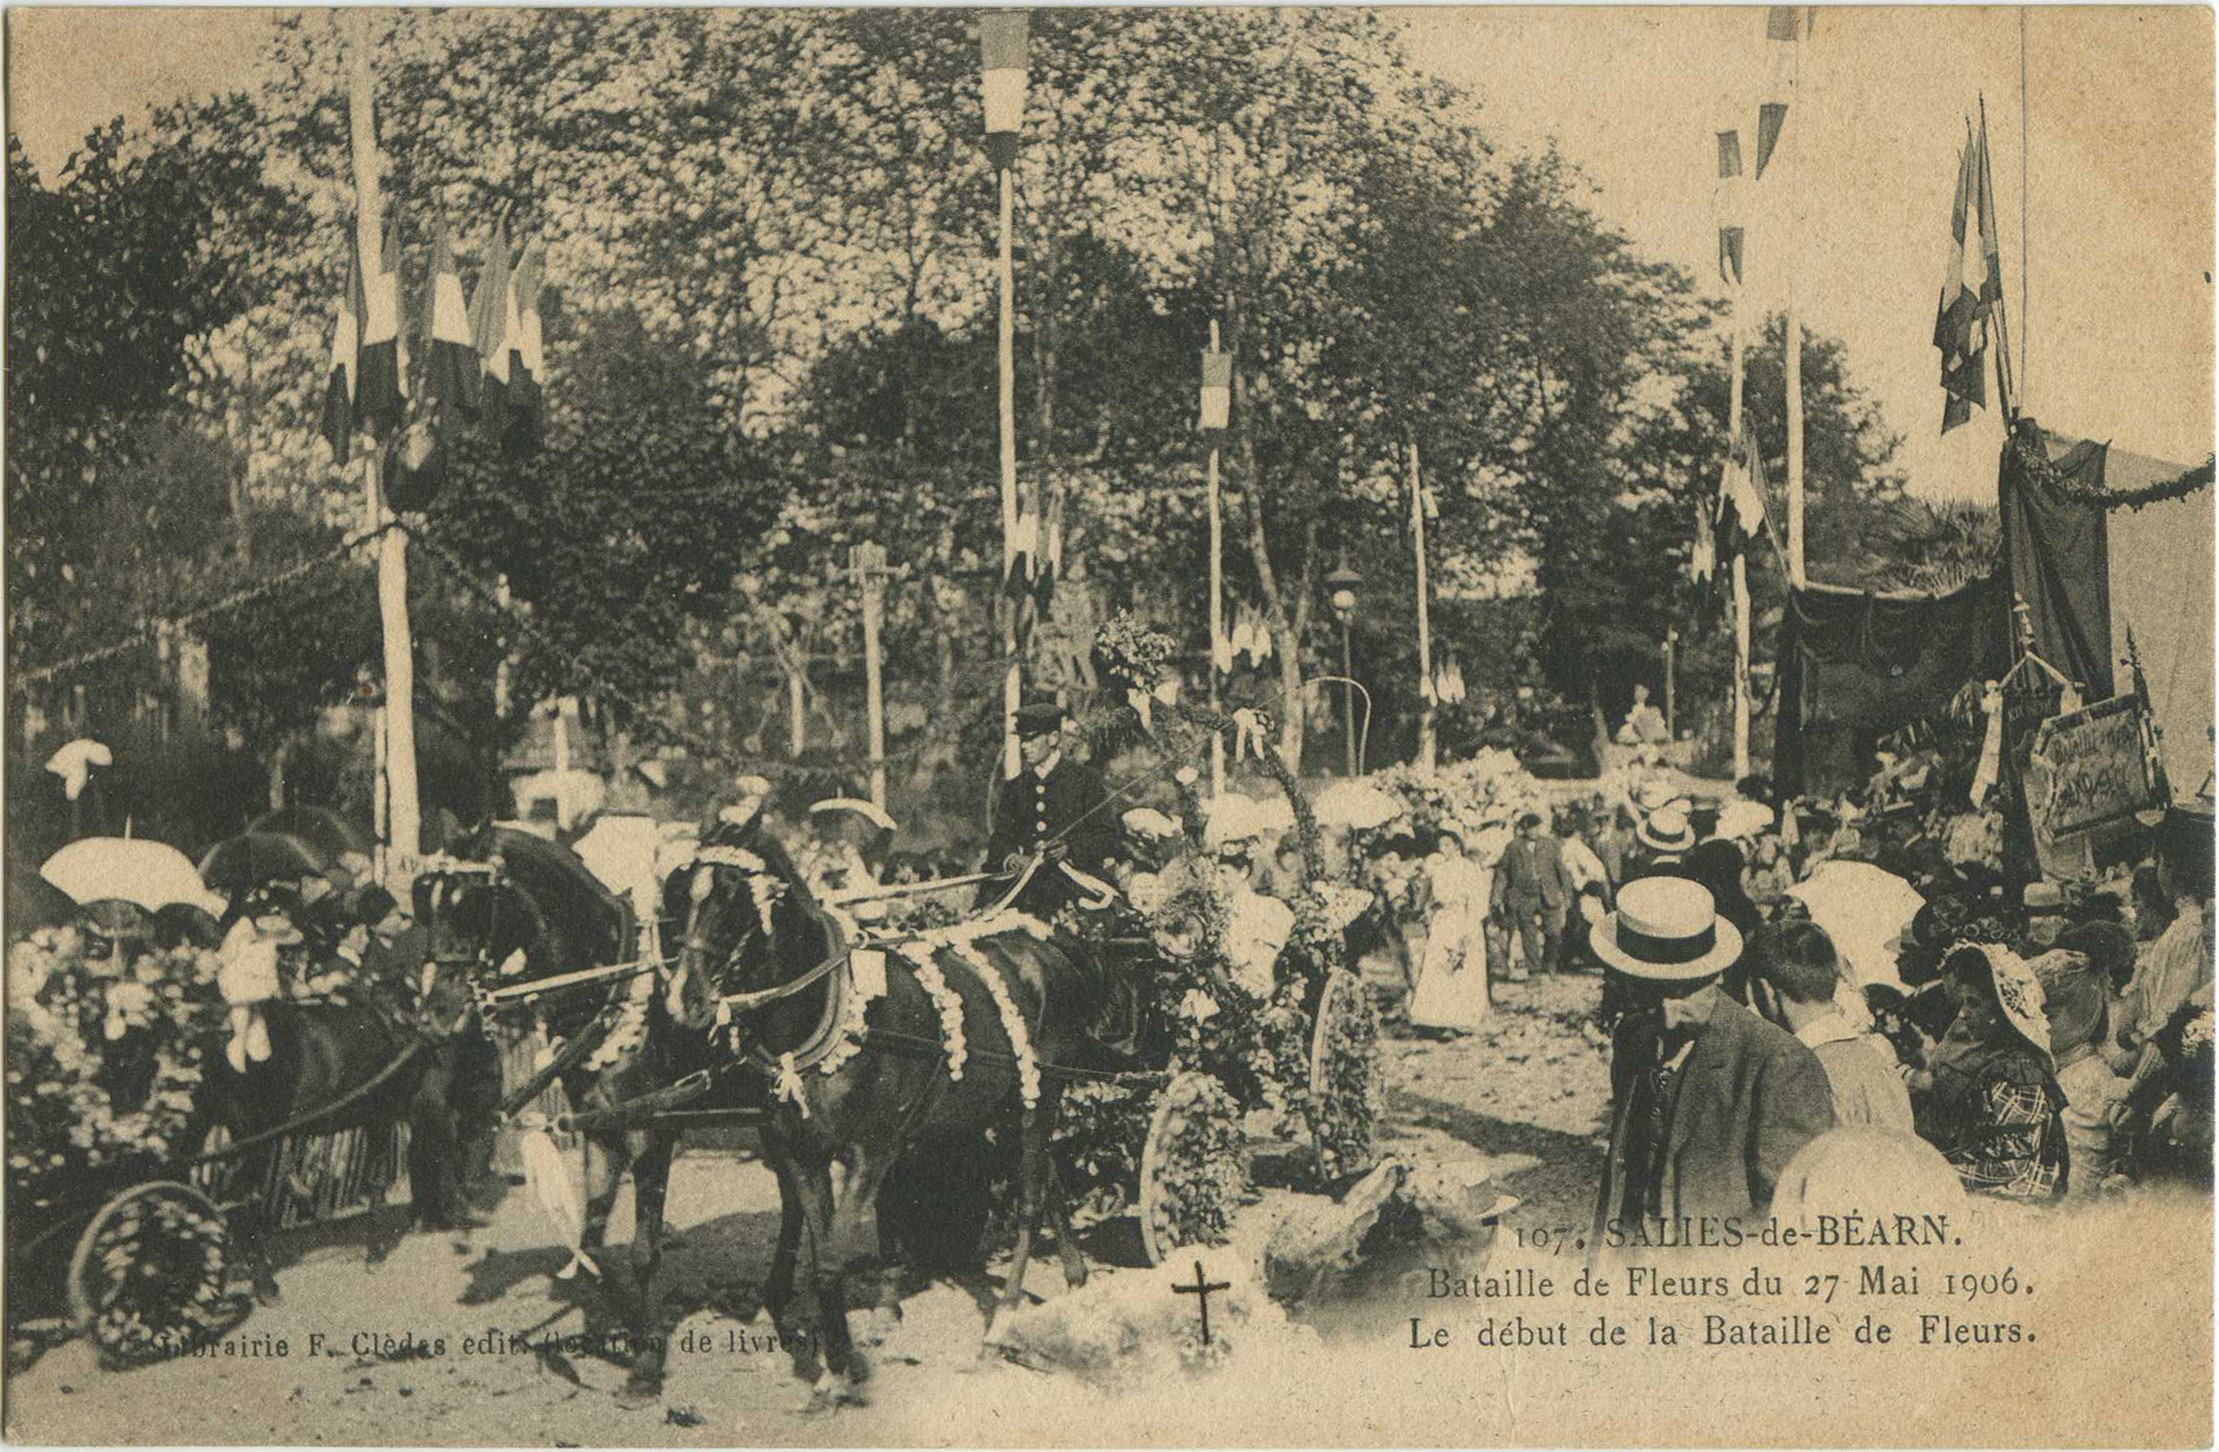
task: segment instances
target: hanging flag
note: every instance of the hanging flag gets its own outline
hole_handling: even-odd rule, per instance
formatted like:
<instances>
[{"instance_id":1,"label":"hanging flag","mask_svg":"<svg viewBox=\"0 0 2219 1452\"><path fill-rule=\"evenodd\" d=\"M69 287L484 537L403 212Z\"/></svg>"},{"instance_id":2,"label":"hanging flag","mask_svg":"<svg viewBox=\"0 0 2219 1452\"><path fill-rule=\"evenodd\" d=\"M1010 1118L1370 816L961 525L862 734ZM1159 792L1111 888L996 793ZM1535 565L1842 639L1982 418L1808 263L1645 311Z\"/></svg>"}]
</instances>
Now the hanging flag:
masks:
<instances>
[{"instance_id":1,"label":"hanging flag","mask_svg":"<svg viewBox=\"0 0 2219 1452\"><path fill-rule=\"evenodd\" d=\"M544 412L542 385L544 367L541 328L540 297L545 258L537 243L527 248L513 275L510 345L510 420L506 437L512 447L526 450L538 447L543 436Z\"/></svg>"},{"instance_id":2,"label":"hanging flag","mask_svg":"<svg viewBox=\"0 0 2219 1452\"><path fill-rule=\"evenodd\" d=\"M1969 122L1952 206L1951 235L1935 324L1934 345L1941 354L1941 382L1946 394L1942 433L1968 421L1973 407L1986 408L1985 372L1990 314L2001 301L2000 254L1996 234L1992 182L1984 127L1976 141Z\"/></svg>"},{"instance_id":3,"label":"hanging flag","mask_svg":"<svg viewBox=\"0 0 2219 1452\"><path fill-rule=\"evenodd\" d=\"M401 238L401 216L397 205L385 226L378 257L365 275L365 305L357 383L357 419L374 434L387 435L399 429L405 409L408 358L401 323L401 302L398 270Z\"/></svg>"},{"instance_id":4,"label":"hanging flag","mask_svg":"<svg viewBox=\"0 0 2219 1452\"><path fill-rule=\"evenodd\" d=\"M1716 501L1706 498L1697 500L1694 543L1691 555L1690 576L1697 585L1707 583L1715 577L1717 569L1717 548L1713 519Z\"/></svg>"},{"instance_id":5,"label":"hanging flag","mask_svg":"<svg viewBox=\"0 0 2219 1452\"><path fill-rule=\"evenodd\" d=\"M1755 178L1761 181L1779 142L1795 86L1797 54L1796 48L1804 29L1804 15L1799 7L1768 7L1766 19L1766 39L1771 51L1771 73L1759 113Z\"/></svg>"},{"instance_id":6,"label":"hanging flag","mask_svg":"<svg viewBox=\"0 0 2219 1452\"><path fill-rule=\"evenodd\" d=\"M332 450L335 464L343 465L348 461L355 424L356 381L363 309L363 287L358 244L350 228L347 275L335 322L328 365L321 431Z\"/></svg>"},{"instance_id":7,"label":"hanging flag","mask_svg":"<svg viewBox=\"0 0 2219 1452\"><path fill-rule=\"evenodd\" d=\"M1731 286L1739 286L1743 277L1746 187L1743 175L1740 133L1738 129L1717 132L1718 164L1718 182L1713 196L1718 230L1718 260L1721 279Z\"/></svg>"},{"instance_id":8,"label":"hanging flag","mask_svg":"<svg viewBox=\"0 0 2219 1452\"><path fill-rule=\"evenodd\" d=\"M425 400L437 409L441 431L450 433L456 419L476 412L479 368L472 342L460 272L453 255L442 215L434 215L430 275L420 327L427 349Z\"/></svg>"},{"instance_id":9,"label":"hanging flag","mask_svg":"<svg viewBox=\"0 0 2219 1452\"><path fill-rule=\"evenodd\" d=\"M505 221L497 219L477 288L470 302L471 334L481 373L480 410L487 431L497 438L505 434L508 408L511 356L509 320L514 310L509 252Z\"/></svg>"},{"instance_id":10,"label":"hanging flag","mask_svg":"<svg viewBox=\"0 0 2219 1452\"><path fill-rule=\"evenodd\" d=\"M1061 489L1050 485L1050 497L1040 533L1040 559L1033 576L1032 591L1037 607L1044 612L1050 607L1062 563L1065 506Z\"/></svg>"},{"instance_id":11,"label":"hanging flag","mask_svg":"<svg viewBox=\"0 0 2219 1452\"><path fill-rule=\"evenodd\" d=\"M1741 438L1736 459L1730 464L1721 498L1721 521L1732 525L1743 540L1754 540L1766 529L1766 485L1762 452L1755 433L1753 416L1745 409Z\"/></svg>"},{"instance_id":12,"label":"hanging flag","mask_svg":"<svg viewBox=\"0 0 2219 1452\"><path fill-rule=\"evenodd\" d=\"M1030 14L1025 9L988 13L981 18L982 84L987 152L996 170L1006 169L1015 158L1025 107Z\"/></svg>"}]
</instances>

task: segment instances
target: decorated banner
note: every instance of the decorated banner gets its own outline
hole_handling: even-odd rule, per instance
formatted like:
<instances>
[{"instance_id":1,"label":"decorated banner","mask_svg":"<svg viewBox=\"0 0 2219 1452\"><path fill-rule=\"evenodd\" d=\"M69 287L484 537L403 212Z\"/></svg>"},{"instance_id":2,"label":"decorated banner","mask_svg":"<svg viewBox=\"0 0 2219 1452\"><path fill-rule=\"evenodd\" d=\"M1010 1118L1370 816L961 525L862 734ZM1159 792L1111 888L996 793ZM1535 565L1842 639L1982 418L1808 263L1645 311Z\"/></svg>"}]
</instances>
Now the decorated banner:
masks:
<instances>
[{"instance_id":1,"label":"decorated banner","mask_svg":"<svg viewBox=\"0 0 2219 1452\"><path fill-rule=\"evenodd\" d=\"M2170 792L2155 753L2155 734L2144 699L2129 693L2045 720L2038 729L2027 769L2027 807L2038 839L2056 840L2115 824L2140 813L2161 810L2170 804Z\"/></svg>"}]
</instances>

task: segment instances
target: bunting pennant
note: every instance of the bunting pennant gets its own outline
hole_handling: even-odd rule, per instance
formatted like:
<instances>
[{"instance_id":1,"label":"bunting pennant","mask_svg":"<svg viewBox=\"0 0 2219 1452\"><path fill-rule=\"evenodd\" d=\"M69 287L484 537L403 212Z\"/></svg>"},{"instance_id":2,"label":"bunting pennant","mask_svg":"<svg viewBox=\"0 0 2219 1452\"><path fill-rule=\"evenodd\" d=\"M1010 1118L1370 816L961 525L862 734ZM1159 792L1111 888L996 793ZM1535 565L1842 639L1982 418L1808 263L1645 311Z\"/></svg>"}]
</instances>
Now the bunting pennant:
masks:
<instances>
[{"instance_id":1,"label":"bunting pennant","mask_svg":"<svg viewBox=\"0 0 2219 1452\"><path fill-rule=\"evenodd\" d=\"M1771 49L1771 74L1759 112L1755 179L1761 181L1780 141L1795 85L1798 43L1805 29L1804 11L1797 7L1769 7L1766 16L1766 40Z\"/></svg>"},{"instance_id":2,"label":"bunting pennant","mask_svg":"<svg viewBox=\"0 0 2219 1452\"><path fill-rule=\"evenodd\" d=\"M527 249L514 273L511 319L515 327L510 336L510 421L507 437L512 446L526 450L538 447L542 438L544 421L543 378L544 366L541 327L540 299L545 257L536 243Z\"/></svg>"},{"instance_id":3,"label":"bunting pennant","mask_svg":"<svg viewBox=\"0 0 2219 1452\"><path fill-rule=\"evenodd\" d=\"M1985 375L1990 316L2002 298L1999 245L1996 233L1992 177L1984 124L1976 141L1969 122L1952 207L1951 232L1934 333L1934 345L1941 354L1940 380L1946 394L1942 433L1968 421L1974 407L1986 408Z\"/></svg>"},{"instance_id":4,"label":"bunting pennant","mask_svg":"<svg viewBox=\"0 0 2219 1452\"><path fill-rule=\"evenodd\" d=\"M378 256L364 274L365 301L357 375L356 415L359 423L374 434L389 435L399 428L405 411L408 356L401 323L401 301L398 269L402 234L400 208L396 205L384 228Z\"/></svg>"},{"instance_id":5,"label":"bunting pennant","mask_svg":"<svg viewBox=\"0 0 2219 1452\"><path fill-rule=\"evenodd\" d=\"M480 412L488 432L499 438L506 430L511 365L510 320L514 310L509 251L505 221L497 219L477 287L470 304L471 337L480 365Z\"/></svg>"},{"instance_id":6,"label":"bunting pennant","mask_svg":"<svg viewBox=\"0 0 2219 1452\"><path fill-rule=\"evenodd\" d=\"M996 169L1004 169L1014 160L1024 117L1027 78L1026 73L1030 15L1026 10L994 12L981 17L982 86L987 150Z\"/></svg>"},{"instance_id":7,"label":"bunting pennant","mask_svg":"<svg viewBox=\"0 0 2219 1452\"><path fill-rule=\"evenodd\" d=\"M1746 185L1743 175L1740 132L1736 129L1717 132L1718 182L1713 196L1718 230L1718 260L1721 279L1731 286L1739 286L1743 279Z\"/></svg>"},{"instance_id":8,"label":"bunting pennant","mask_svg":"<svg viewBox=\"0 0 2219 1452\"><path fill-rule=\"evenodd\" d=\"M472 341L460 272L453 255L443 216L435 215L432 229L431 274L419 329L427 349L427 367L424 383L425 400L437 408L442 429L451 433L453 419L476 414L479 370Z\"/></svg>"},{"instance_id":9,"label":"bunting pennant","mask_svg":"<svg viewBox=\"0 0 2219 1452\"><path fill-rule=\"evenodd\" d=\"M1762 535L1766 527L1766 485L1762 452L1756 437L1753 416L1745 410L1739 443L1731 458L1722 484L1720 518L1722 524L1731 524L1742 540L1752 540Z\"/></svg>"},{"instance_id":10,"label":"bunting pennant","mask_svg":"<svg viewBox=\"0 0 2219 1452\"><path fill-rule=\"evenodd\" d=\"M350 228L347 276L334 325L320 431L332 449L335 465L347 464L355 423L356 382L363 308L363 285L358 243Z\"/></svg>"}]
</instances>

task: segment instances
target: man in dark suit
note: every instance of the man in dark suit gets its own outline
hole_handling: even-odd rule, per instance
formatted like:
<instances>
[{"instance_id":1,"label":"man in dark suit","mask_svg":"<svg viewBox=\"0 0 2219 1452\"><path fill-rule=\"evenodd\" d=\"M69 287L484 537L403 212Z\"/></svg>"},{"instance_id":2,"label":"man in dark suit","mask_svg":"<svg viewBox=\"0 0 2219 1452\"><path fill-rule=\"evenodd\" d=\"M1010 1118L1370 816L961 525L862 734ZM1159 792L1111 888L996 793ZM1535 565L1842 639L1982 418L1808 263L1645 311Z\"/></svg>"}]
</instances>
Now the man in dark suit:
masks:
<instances>
[{"instance_id":1,"label":"man in dark suit","mask_svg":"<svg viewBox=\"0 0 2219 1452\"><path fill-rule=\"evenodd\" d=\"M1522 941L1525 969L1511 972L1512 981L1523 979L1527 972L1554 971L1559 965L1562 936L1573 889L1563 858L1561 842L1541 830L1542 818L1530 811L1519 819L1516 833L1495 873L1492 904L1501 920L1516 929Z\"/></svg>"},{"instance_id":2,"label":"man in dark suit","mask_svg":"<svg viewBox=\"0 0 2219 1452\"><path fill-rule=\"evenodd\" d=\"M1594 950L1624 988L1629 1007L1614 1035L1612 1129L1596 1209L1594 1245L1605 1254L1646 1238L1719 1236L1729 1220L1752 1232L1766 1215L1781 1173L1796 1151L1836 1124L1830 1084L1819 1058L1797 1038L1736 1004L1718 988L1719 977L1742 953L1739 930L1718 914L1707 889L1687 879L1654 876L1628 883L1594 935Z\"/></svg>"},{"instance_id":3,"label":"man in dark suit","mask_svg":"<svg viewBox=\"0 0 2219 1452\"><path fill-rule=\"evenodd\" d=\"M996 794L985 870L1016 870L1030 856L1045 849L1046 859L1017 897L1014 907L1045 919L1087 894L1062 868L1066 865L1100 879L1117 847L1119 822L1109 804L1107 791L1099 772L1063 755L1065 713L1054 701L1036 701L1022 706L1015 716L1022 764L1018 774L1003 783ZM981 890L980 903L995 901L1008 890L1006 883L989 883Z\"/></svg>"}]
</instances>

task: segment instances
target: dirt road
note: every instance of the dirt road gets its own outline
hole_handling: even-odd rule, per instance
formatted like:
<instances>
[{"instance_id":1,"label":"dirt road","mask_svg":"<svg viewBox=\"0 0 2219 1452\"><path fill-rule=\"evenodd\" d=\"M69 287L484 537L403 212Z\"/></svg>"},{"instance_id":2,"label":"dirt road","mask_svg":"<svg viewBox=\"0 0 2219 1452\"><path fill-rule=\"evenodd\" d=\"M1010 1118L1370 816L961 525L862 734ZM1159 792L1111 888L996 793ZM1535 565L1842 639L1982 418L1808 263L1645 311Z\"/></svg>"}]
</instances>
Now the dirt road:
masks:
<instances>
[{"instance_id":1,"label":"dirt road","mask_svg":"<svg viewBox=\"0 0 2219 1452\"><path fill-rule=\"evenodd\" d=\"M755 1303L776 1233L777 1191L770 1173L740 1152L695 1150L680 1155L668 1204L680 1243L668 1254L671 1365L663 1404L630 1411L617 1405L624 1372L606 1298L593 1278L555 1279L567 1259L546 1216L525 1191L512 1190L486 1229L467 1236L412 1234L382 1267L365 1267L360 1221L294 1237L281 1251L284 1303L259 1310L212 1351L128 1373L100 1372L83 1342L58 1347L9 1380L6 1428L13 1440L50 1443L526 1444L937 1443L1103 1436L1084 1391L1042 1397L1043 1374L976 1356L984 1321L971 1295L942 1285L910 1299L899 1322L857 1324L876 1344L872 1405L825 1420L794 1416L808 1389ZM1600 980L1577 977L1518 990L1487 1032L1448 1042L1388 1039L1389 1149L1406 1155L1490 1156L1501 1188L1523 1199L1512 1223L1555 1227L1585 1218L1607 1085L1606 1062L1577 1026ZM1117 1413L1132 1437L1160 1417L1163 1440L1181 1441L1185 1415L1175 1398L1158 1407L1122 1401ZM629 1203L619 1207L606 1273L623 1282ZM1052 1256L1031 1267L1027 1289L1059 1295L1063 1281ZM1088 1242L1100 1259L1132 1239L1106 1230ZM550 1334L582 1340L543 1351Z\"/></svg>"}]
</instances>

